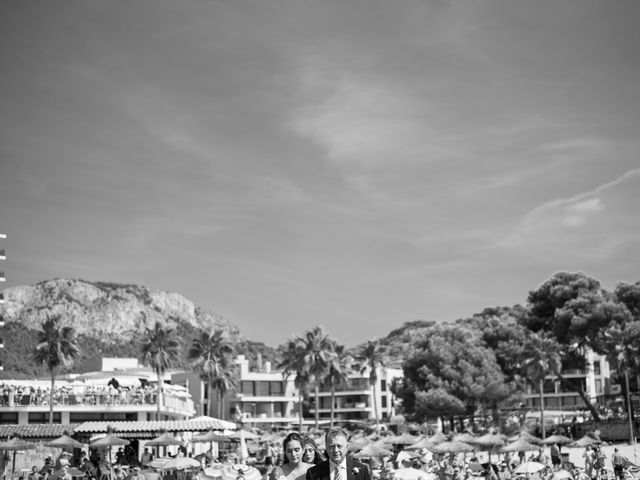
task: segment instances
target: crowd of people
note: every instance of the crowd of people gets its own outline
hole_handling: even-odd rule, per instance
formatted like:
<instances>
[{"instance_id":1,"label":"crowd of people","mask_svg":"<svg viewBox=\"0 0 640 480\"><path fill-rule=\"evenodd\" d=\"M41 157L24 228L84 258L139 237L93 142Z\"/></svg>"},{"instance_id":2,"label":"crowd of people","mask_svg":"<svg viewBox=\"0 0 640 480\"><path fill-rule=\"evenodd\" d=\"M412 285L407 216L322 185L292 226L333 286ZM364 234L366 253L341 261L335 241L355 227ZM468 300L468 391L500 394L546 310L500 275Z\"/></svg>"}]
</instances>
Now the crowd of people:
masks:
<instances>
[{"instance_id":1,"label":"crowd of people","mask_svg":"<svg viewBox=\"0 0 640 480\"><path fill-rule=\"evenodd\" d=\"M436 454L424 448L417 451L404 450L400 445L393 454L360 458L373 479L388 480L406 480L407 469L411 469L411 480L554 480L566 478L576 480L623 480L630 468L635 469L634 465L615 448L612 455L607 459L598 445L586 446L583 455L585 468L580 467L569 461L568 455L563 455L560 444L551 444L546 452L542 447L535 451L510 453L494 455L493 462L480 462L474 454ZM293 433L286 437L279 449L273 443L266 446L258 456L257 461L263 461L265 466L263 480L304 480L302 474L314 465L329 461L333 468L331 460L331 450L333 446L328 435L326 441L326 452L321 451L313 439ZM536 470L520 469L525 463L535 465ZM343 431L343 441L348 449L348 434ZM324 480L335 480L334 475ZM305 480L316 480L307 476Z\"/></svg>"},{"instance_id":2,"label":"crowd of people","mask_svg":"<svg viewBox=\"0 0 640 480\"><path fill-rule=\"evenodd\" d=\"M156 385L127 386L117 385L117 381L104 385L56 385L54 389L53 405L140 405L145 404L152 405L157 403L157 389ZM0 406L12 406L16 405L29 406L39 406L48 405L50 400L50 387L19 386L3 384L0 383ZM174 394L169 390L164 390L165 397L170 397Z\"/></svg>"},{"instance_id":3,"label":"crowd of people","mask_svg":"<svg viewBox=\"0 0 640 480\"><path fill-rule=\"evenodd\" d=\"M353 458L350 446L350 433L341 428L332 428L325 434L323 447L318 445L319 437L303 436L296 432L289 433L282 442L271 441L263 444L248 463L258 468L263 480L514 480L518 479L527 480L624 480L626 471L633 465L615 448L610 458L606 458L598 445L587 446L583 452L584 469L572 464L557 444L532 452L494 454L493 462L480 462L475 454L433 453L430 449L410 450L389 442L394 454ZM65 451L55 460L49 455L41 468L34 466L29 474L18 480L71 480L82 476L86 480L152 480L145 477L144 471L154 460L153 454L147 446L140 455L129 445L116 451L114 465L110 464L104 452L91 449L89 455L83 451L75 457ZM199 457L202 467L199 472L200 480L211 480L207 476L208 467L233 465L248 460L224 448L215 459L210 452ZM518 467L535 462L540 468L534 471L524 471ZM184 445L179 447L176 456L194 456ZM412 471L411 479L404 476L408 468ZM235 480L245 480L241 472ZM188 476L194 479L197 471Z\"/></svg>"}]
</instances>

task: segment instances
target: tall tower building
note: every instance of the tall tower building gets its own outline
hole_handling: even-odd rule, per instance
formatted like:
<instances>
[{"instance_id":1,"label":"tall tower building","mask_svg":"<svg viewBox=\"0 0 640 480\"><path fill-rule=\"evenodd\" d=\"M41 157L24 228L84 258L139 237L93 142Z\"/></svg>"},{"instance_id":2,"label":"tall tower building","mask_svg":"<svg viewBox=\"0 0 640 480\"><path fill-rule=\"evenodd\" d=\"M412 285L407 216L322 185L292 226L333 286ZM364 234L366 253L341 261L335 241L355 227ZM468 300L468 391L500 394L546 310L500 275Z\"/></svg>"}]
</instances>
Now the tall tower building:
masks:
<instances>
[{"instance_id":1,"label":"tall tower building","mask_svg":"<svg viewBox=\"0 0 640 480\"><path fill-rule=\"evenodd\" d=\"M6 256L4 246L0 243L0 262L6 260ZM4 283L6 279L2 263L0 263L0 283ZM4 333L5 320L0 311L0 332ZM0 305L3 305L5 302L4 293L0 290ZM0 334L0 349L4 348L4 340L3 335ZM4 366L1 357L0 360L0 371L4 370ZM6 239L6 235L1 233L0 234L0 240Z\"/></svg>"}]
</instances>

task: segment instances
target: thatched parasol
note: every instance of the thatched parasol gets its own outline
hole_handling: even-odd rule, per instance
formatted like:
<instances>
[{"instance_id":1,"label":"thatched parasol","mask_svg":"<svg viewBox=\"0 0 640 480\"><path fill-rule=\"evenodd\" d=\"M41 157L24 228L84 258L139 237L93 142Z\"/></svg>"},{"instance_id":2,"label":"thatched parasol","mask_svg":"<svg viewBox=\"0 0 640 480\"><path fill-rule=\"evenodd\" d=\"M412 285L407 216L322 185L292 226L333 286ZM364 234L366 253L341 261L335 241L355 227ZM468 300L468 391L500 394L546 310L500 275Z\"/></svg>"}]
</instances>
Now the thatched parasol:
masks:
<instances>
[{"instance_id":1,"label":"thatched parasol","mask_svg":"<svg viewBox=\"0 0 640 480\"><path fill-rule=\"evenodd\" d=\"M13 477L15 470L15 454L20 451L35 449L36 445L33 443L27 442L17 437L15 437L6 442L0 443L0 450L13 451L12 460L12 472L11 477Z\"/></svg>"},{"instance_id":2,"label":"thatched parasol","mask_svg":"<svg viewBox=\"0 0 640 480\"><path fill-rule=\"evenodd\" d=\"M473 446L466 443L455 440L440 443L431 447L430 450L435 453L459 453L470 452L474 450Z\"/></svg>"}]
</instances>

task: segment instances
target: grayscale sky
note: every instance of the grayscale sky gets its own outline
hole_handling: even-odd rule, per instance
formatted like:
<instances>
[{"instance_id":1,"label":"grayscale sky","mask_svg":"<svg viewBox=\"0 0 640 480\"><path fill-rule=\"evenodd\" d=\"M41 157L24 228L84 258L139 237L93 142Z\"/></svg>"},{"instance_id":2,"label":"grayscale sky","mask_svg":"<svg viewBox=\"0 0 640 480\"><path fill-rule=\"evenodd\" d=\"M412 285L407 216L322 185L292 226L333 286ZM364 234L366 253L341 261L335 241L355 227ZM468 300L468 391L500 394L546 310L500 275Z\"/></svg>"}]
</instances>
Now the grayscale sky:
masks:
<instances>
[{"instance_id":1,"label":"grayscale sky","mask_svg":"<svg viewBox=\"0 0 640 480\"><path fill-rule=\"evenodd\" d=\"M528 292L559 270L586 272L612 289L618 281L640 281L640 3L636 0L459 0L110 0L60 1L6 0L0 3L0 231L5 234L7 287L61 277L132 283L180 293L238 325L249 337L274 346L320 323L347 346L384 335L404 322L417 319L455 320L490 306L524 303Z\"/></svg>"}]
</instances>

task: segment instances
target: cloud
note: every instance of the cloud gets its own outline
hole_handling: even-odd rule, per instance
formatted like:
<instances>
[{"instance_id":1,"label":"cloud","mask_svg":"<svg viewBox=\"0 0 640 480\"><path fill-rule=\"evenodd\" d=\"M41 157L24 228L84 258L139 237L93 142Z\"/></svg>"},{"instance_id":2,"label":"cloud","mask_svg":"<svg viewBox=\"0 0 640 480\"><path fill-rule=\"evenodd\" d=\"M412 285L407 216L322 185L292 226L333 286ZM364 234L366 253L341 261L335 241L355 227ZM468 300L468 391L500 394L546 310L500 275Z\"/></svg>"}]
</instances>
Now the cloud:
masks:
<instances>
[{"instance_id":1,"label":"cloud","mask_svg":"<svg viewBox=\"0 0 640 480\"><path fill-rule=\"evenodd\" d=\"M576 227L582 224L586 221L588 215L597 212L604 210L604 207L600 198L593 198L568 205L564 208L567 213L564 221L567 226Z\"/></svg>"},{"instance_id":2,"label":"cloud","mask_svg":"<svg viewBox=\"0 0 640 480\"><path fill-rule=\"evenodd\" d=\"M499 246L505 247L521 245L528 242L531 237L541 238L540 232L550 235L555 235L561 233L563 227L575 228L585 225L590 218L606 209L608 203L603 197L608 196L610 202L614 202L618 210L625 208L625 202L615 199L619 196L626 197L626 189L617 194L616 190L640 179L640 167L629 171L617 178L593 189L567 198L557 199L543 203L526 214L512 232L498 242ZM615 219L613 211L610 216Z\"/></svg>"},{"instance_id":3,"label":"cloud","mask_svg":"<svg viewBox=\"0 0 640 480\"><path fill-rule=\"evenodd\" d=\"M336 162L374 168L405 162L455 154L455 150L440 142L430 142L431 138L437 138L427 119L429 103L403 84L390 82L365 73L337 68L338 74L331 68L312 63L303 67L300 77L300 102L298 107L292 109L286 127L298 135L311 141L323 149L328 158Z\"/></svg>"}]
</instances>

